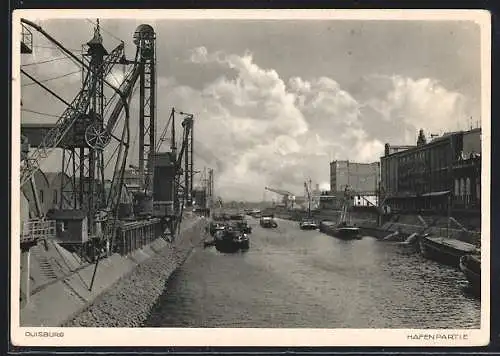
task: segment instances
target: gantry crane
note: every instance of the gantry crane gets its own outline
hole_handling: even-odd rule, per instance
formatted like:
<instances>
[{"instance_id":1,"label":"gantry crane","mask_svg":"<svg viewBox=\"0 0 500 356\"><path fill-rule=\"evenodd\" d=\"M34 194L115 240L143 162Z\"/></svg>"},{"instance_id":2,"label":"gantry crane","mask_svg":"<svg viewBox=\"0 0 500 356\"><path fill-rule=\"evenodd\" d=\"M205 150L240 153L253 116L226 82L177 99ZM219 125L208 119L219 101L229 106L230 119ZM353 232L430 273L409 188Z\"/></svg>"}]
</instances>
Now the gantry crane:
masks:
<instances>
[{"instance_id":1,"label":"gantry crane","mask_svg":"<svg viewBox=\"0 0 500 356\"><path fill-rule=\"evenodd\" d=\"M104 48L98 24L94 31L94 37L87 43L88 49L86 55L90 58L88 63L81 60L48 34L39 26L29 21L22 19L23 23L34 28L76 61L81 64L84 70L82 87L71 103L67 103L67 107L55 125L44 138L39 146L28 153L21 167L21 185L25 184L39 168L41 161L57 148L63 148L63 160L62 164L63 172L72 170L73 187L72 208L87 211L89 235L93 235L96 231L94 223L97 210L108 210L115 211L118 203L115 199L107 199L104 187L104 162L103 149L109 142L109 137L114 136L113 131L115 120L112 115L111 125L104 130L104 103L103 88L105 83L109 86L118 94L121 105L121 109L125 108L127 123L129 117L127 100L130 96L130 92L122 92L128 87L117 88L106 79L113 66L123 54L123 42L109 54ZM118 139L121 153L128 143L122 141L128 131L128 123L123 128L122 139ZM25 74L45 89L52 92L38 81L22 70ZM79 172L79 185L76 184L76 172ZM65 196L63 186L61 186L61 196ZM105 204L110 201L110 205Z\"/></svg>"},{"instance_id":2,"label":"gantry crane","mask_svg":"<svg viewBox=\"0 0 500 356\"><path fill-rule=\"evenodd\" d=\"M69 197L70 208L88 211L89 236L94 232L94 223L98 215L112 221L118 220L118 208L122 191L124 172L128 155L130 134L129 129L129 106L128 101L132 98L137 81L139 84L139 171L141 191L144 199L152 199L154 160L159 147L156 143L156 36L152 27L145 24L138 26L134 34L134 43L137 47L134 60L129 60L125 58L123 41L109 55L102 43L98 20L94 32L94 36L88 43L87 62L80 59L49 35L39 26L27 20L22 20L25 24L34 28L54 43L64 52L84 67L82 88L71 103L67 103L67 108L53 128L44 139L41 145L27 155L21 173L21 184L26 183L39 168L41 162L55 148L63 148L62 171L72 178L73 187L71 192L68 184L61 183L61 197ZM175 225L180 221L184 205L191 205L194 173L193 154L194 149L193 132L194 115L172 110L172 118L165 130L166 135L170 124L171 134L171 149L174 159L173 190L174 210L167 218ZM105 179L104 151L111 146L112 141L116 146L116 155L112 179L110 181ZM118 88L106 79L115 64L132 65ZM183 116L182 126L183 132L178 152L175 134L175 113ZM103 89L104 85L111 87L120 98L113 108L109 105L113 98L106 103ZM117 133L118 123L124 112L125 118L121 133ZM111 185L105 190L105 182ZM110 114L106 115L109 111L104 109L112 109Z\"/></svg>"},{"instance_id":3,"label":"gantry crane","mask_svg":"<svg viewBox=\"0 0 500 356\"><path fill-rule=\"evenodd\" d=\"M163 177L164 181L170 181L172 191L173 203L172 201L173 208L166 217L169 230L174 234L179 228L185 206L191 207L192 203L193 180L194 172L194 163L193 159L194 147L193 133L194 129L194 115L189 113L181 112L172 107L169 119L161 134L155 151L159 152L162 143L168 140L170 141L170 153L172 158L173 170L174 173L172 177ZM177 141L176 132L176 120L178 114L182 117L181 126L183 130L179 144Z\"/></svg>"},{"instance_id":4,"label":"gantry crane","mask_svg":"<svg viewBox=\"0 0 500 356\"><path fill-rule=\"evenodd\" d=\"M90 288L92 287L103 246L101 242L107 242L108 252L120 251L126 253L124 243L115 249L115 237L119 232L123 238L124 229L134 229L138 232L155 232L160 220L150 215L140 221L120 221L119 210L123 187L123 178L128 156L130 133L130 121L129 102L133 96L136 83L139 82L139 167L141 192L146 199L153 199L155 156L158 149L155 141L156 129L156 56L155 32L150 25L139 25L134 34L134 42L137 48L134 60L125 59L123 41L109 55L102 43L98 20L94 32L94 36L87 44L86 60L81 60L36 24L23 19L23 24L33 27L83 67L82 88L70 104L23 70L24 74L64 103L67 108L39 146L32 151L24 150L22 155L21 184L30 181L44 159L56 148L63 149L62 171L72 178L73 183L69 201L70 209L86 212L88 233L98 253ZM185 203L191 205L194 169L193 160L193 115L179 112L184 118L182 122L183 132L179 155L175 139L175 119L172 120L172 151L174 158L173 184L175 205L173 213L164 217L173 226L170 230L173 236L180 224ZM132 65L118 88L110 83L107 78L115 64ZM112 107L111 100L104 100L104 85L113 89L119 100ZM112 141L117 146L109 161L105 163L104 154ZM114 167L111 180L105 179L105 168L114 158ZM69 188L61 183L61 198L59 209L63 209L64 190ZM120 133L119 122L124 112L126 116ZM149 205L144 203L144 209L148 210ZM159 185L164 185L163 176ZM106 183L110 183L110 187L105 188Z\"/></svg>"},{"instance_id":5,"label":"gantry crane","mask_svg":"<svg viewBox=\"0 0 500 356\"><path fill-rule=\"evenodd\" d=\"M109 55L103 45L98 22L94 30L94 36L87 44L88 50L86 54L88 62L81 60L43 30L40 26L23 19L23 23L34 28L54 43L64 52L81 64L84 69L82 88L71 103L67 103L67 108L54 126L44 138L40 146L28 154L21 168L21 184L25 184L39 168L41 161L45 158L56 148L63 148L62 170L73 179L73 189L70 193L70 208L88 211L89 236L94 233L96 214L101 212L113 220L117 219L118 209L123 183L123 175L126 165L130 133L129 128L129 111L128 102L132 96L134 87L139 77L141 86L140 125L140 153L139 162L142 169L142 187L146 190L150 189L152 172L150 159L154 154L155 116L155 33L150 25L140 25L133 36L137 48L135 61L125 60L123 41ZM104 148L115 138L117 156L110 188L105 190L104 159ZM128 72L118 89L106 79L115 64L133 64L133 68ZM105 103L103 88L105 84L112 88L120 99L107 119L104 113ZM124 110L125 120L121 134L116 135L117 124ZM61 185L61 197L68 197L68 187ZM46 89L50 91L34 78L30 78Z\"/></svg>"}]
</instances>

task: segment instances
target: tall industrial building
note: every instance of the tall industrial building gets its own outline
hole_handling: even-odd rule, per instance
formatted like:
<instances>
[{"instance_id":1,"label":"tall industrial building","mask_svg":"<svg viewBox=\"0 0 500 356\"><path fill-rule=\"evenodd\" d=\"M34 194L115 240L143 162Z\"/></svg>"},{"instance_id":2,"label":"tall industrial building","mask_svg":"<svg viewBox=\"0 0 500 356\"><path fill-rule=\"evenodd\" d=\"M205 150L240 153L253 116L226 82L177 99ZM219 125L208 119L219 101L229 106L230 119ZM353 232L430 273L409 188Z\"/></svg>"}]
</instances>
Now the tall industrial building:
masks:
<instances>
[{"instance_id":1,"label":"tall industrial building","mask_svg":"<svg viewBox=\"0 0 500 356\"><path fill-rule=\"evenodd\" d=\"M377 191L380 180L380 162L368 163L359 163L347 161L334 161L330 163L330 184L332 193L339 192L344 192L346 185L355 192L358 192L363 195L376 195L375 192Z\"/></svg>"},{"instance_id":2,"label":"tall industrial building","mask_svg":"<svg viewBox=\"0 0 500 356\"><path fill-rule=\"evenodd\" d=\"M477 128L467 131L449 132L428 142L424 139L415 146L394 151L393 146L386 144L385 156L381 157L382 185L384 204L390 207L392 211L437 211L446 215L451 197L451 207L454 212L480 213L481 191L481 129Z\"/></svg>"}]
</instances>

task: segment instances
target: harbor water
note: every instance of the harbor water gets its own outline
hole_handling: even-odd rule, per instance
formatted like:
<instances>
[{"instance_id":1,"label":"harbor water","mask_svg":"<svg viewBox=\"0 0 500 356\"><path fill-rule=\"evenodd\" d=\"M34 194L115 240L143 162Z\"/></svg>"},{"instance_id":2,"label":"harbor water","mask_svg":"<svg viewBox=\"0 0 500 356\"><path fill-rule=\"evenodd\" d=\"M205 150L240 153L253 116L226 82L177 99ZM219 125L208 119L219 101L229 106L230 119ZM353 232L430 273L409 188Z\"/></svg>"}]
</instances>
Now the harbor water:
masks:
<instances>
[{"instance_id":1,"label":"harbor water","mask_svg":"<svg viewBox=\"0 0 500 356\"><path fill-rule=\"evenodd\" d=\"M365 236L360 240L343 241L316 231L301 231L296 222L279 220L277 229L262 229L256 220L250 220L253 230L250 250L244 253L222 254L211 248L197 247L185 263L166 281L164 293L157 302L144 326L149 327L189 327L234 328L238 327L299 328L480 328L480 301L469 294L465 277L459 270L427 260L418 253L407 247Z\"/></svg>"}]
</instances>

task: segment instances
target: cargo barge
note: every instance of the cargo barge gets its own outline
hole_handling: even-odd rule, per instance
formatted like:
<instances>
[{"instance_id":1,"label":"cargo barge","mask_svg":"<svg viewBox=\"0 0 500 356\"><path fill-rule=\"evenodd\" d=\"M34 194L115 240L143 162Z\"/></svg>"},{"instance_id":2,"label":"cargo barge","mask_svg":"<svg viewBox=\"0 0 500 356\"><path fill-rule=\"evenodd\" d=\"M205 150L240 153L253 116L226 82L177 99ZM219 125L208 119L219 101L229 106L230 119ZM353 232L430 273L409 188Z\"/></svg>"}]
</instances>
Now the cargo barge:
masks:
<instances>
[{"instance_id":1,"label":"cargo barge","mask_svg":"<svg viewBox=\"0 0 500 356\"><path fill-rule=\"evenodd\" d=\"M473 255L465 255L460 258L459 265L460 269L464 274L468 281L470 286L476 293L480 293L481 287L481 258L479 254L475 254Z\"/></svg>"},{"instance_id":2,"label":"cargo barge","mask_svg":"<svg viewBox=\"0 0 500 356\"><path fill-rule=\"evenodd\" d=\"M427 258L437 261L441 263L456 267L459 267L460 260L462 257L476 252L476 248L473 244L450 238L431 236L422 236L419 241L421 253Z\"/></svg>"}]
</instances>

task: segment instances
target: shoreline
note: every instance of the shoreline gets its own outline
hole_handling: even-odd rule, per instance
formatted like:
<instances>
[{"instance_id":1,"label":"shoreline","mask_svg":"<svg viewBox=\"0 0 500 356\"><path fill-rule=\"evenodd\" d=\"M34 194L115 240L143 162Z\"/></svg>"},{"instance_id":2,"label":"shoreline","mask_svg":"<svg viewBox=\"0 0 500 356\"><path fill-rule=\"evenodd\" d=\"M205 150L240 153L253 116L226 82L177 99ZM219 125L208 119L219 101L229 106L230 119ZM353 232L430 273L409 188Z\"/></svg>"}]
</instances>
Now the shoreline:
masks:
<instances>
[{"instance_id":1,"label":"shoreline","mask_svg":"<svg viewBox=\"0 0 500 356\"><path fill-rule=\"evenodd\" d=\"M31 302L20 311L21 327L57 326L62 327L120 327L139 326L142 319L147 317L149 310L163 291L164 283L173 272L184 263L189 253L203 238L205 219L197 218L193 220L187 220L176 240L170 243L160 237L148 245L125 256L115 254L101 261L97 270L93 290L90 292L83 281L89 281L95 267L95 263L40 290L31 296Z\"/></svg>"}]
</instances>

